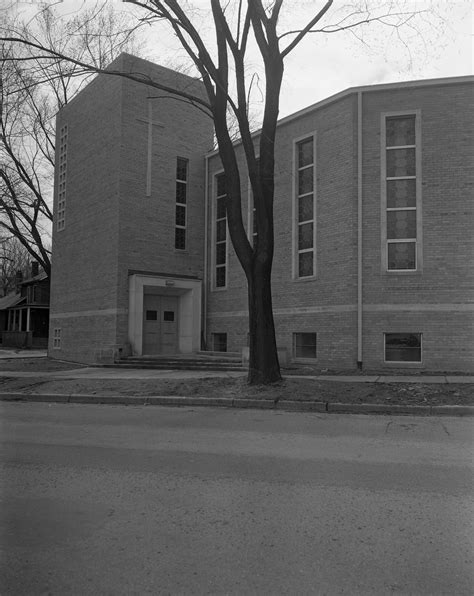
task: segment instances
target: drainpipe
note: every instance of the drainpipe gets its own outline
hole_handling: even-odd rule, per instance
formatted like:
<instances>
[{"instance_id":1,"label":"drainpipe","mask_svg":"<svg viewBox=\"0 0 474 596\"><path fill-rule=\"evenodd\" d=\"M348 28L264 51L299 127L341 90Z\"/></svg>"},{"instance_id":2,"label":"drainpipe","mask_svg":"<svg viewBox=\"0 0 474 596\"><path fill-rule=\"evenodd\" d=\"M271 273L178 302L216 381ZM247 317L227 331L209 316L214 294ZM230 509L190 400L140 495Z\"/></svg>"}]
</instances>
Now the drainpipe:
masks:
<instances>
[{"instance_id":1,"label":"drainpipe","mask_svg":"<svg viewBox=\"0 0 474 596\"><path fill-rule=\"evenodd\" d=\"M207 347L207 310L208 278L208 228L209 196L209 158L206 154L205 159L205 218L204 241L204 261L203 284L202 327L202 334L204 347Z\"/></svg>"},{"instance_id":2,"label":"drainpipe","mask_svg":"<svg viewBox=\"0 0 474 596\"><path fill-rule=\"evenodd\" d=\"M363 190L362 181L362 93L360 90L357 95L357 164L358 180L357 203L357 224L358 228L357 233L357 323L357 365L358 369L362 369L363 354L362 351L362 336L363 330L362 323L363 297L362 293L363 285L362 238L363 223L362 200L362 194Z\"/></svg>"}]
</instances>

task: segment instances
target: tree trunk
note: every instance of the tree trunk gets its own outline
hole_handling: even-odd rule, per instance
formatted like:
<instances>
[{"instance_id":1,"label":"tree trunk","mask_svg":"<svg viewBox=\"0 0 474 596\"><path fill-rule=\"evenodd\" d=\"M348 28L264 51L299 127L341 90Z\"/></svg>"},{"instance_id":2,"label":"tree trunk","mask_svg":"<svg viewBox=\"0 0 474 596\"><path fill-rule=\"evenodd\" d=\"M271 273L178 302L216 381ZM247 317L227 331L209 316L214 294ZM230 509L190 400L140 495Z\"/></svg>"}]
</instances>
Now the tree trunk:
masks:
<instances>
[{"instance_id":1,"label":"tree trunk","mask_svg":"<svg viewBox=\"0 0 474 596\"><path fill-rule=\"evenodd\" d=\"M248 383L253 384L268 384L277 382L281 380L280 368L278 360L272 305L271 280L271 264L262 265L256 260L250 274L247 276L248 284L249 324L249 362Z\"/></svg>"}]
</instances>

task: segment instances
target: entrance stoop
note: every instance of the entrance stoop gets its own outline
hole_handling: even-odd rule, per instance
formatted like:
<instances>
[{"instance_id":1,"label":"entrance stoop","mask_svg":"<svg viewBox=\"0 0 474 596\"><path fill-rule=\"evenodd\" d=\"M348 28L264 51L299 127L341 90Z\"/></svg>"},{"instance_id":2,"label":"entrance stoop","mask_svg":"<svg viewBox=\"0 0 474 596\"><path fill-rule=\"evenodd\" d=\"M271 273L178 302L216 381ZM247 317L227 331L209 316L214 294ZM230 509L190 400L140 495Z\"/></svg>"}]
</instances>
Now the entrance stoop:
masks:
<instances>
[{"instance_id":1,"label":"entrance stoop","mask_svg":"<svg viewBox=\"0 0 474 596\"><path fill-rule=\"evenodd\" d=\"M191 354L179 354L163 356L133 356L120 358L113 364L107 366L109 367L176 370L240 371L244 371L247 369L242 366L242 361L240 353L208 352L199 352Z\"/></svg>"}]
</instances>

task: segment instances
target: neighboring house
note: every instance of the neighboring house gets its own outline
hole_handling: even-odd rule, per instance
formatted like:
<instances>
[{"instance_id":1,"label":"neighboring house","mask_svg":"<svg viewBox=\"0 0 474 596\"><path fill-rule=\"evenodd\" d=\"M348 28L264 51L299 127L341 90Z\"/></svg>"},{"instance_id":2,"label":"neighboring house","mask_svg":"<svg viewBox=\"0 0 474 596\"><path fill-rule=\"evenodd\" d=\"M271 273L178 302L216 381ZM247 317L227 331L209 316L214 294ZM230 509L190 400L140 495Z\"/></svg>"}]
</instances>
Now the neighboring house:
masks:
<instances>
[{"instance_id":1,"label":"neighboring house","mask_svg":"<svg viewBox=\"0 0 474 596\"><path fill-rule=\"evenodd\" d=\"M36 262L34 262L31 273L31 277L17 283L17 292L0 299L0 329L3 346L25 348L46 348L48 344L49 314L50 282L45 272L39 272Z\"/></svg>"},{"instance_id":2,"label":"neighboring house","mask_svg":"<svg viewBox=\"0 0 474 596\"><path fill-rule=\"evenodd\" d=\"M13 309L23 300L19 291L5 295L7 296L0 298L0 341L3 345L3 333L9 330L10 316L10 309L14 310Z\"/></svg>"},{"instance_id":3,"label":"neighboring house","mask_svg":"<svg viewBox=\"0 0 474 596\"><path fill-rule=\"evenodd\" d=\"M332 368L397 369L472 371L474 358L473 184L474 168L474 76L351 88L279 121L276 142L275 191L275 256L273 274L273 301L278 345L286 349L292 359ZM100 75L58 113L57 158L54 216L50 356L85 362L111 361L119 355L191 353L201 349L239 351L247 344L247 294L245 278L229 239L224 205L225 181L218 153L209 151L213 140L212 122L199 109L126 79ZM147 75L168 86L205 94L199 81L123 53L114 66ZM241 147L237 147L242 173L244 222L253 238L253 206Z\"/></svg>"}]
</instances>

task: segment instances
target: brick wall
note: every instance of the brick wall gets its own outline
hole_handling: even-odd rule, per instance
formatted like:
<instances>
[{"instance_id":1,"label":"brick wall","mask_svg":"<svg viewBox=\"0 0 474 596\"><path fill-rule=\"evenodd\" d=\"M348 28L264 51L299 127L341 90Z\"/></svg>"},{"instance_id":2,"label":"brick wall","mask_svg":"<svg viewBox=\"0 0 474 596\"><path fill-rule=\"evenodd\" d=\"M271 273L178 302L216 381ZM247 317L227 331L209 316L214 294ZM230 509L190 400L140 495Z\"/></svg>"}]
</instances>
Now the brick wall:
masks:
<instances>
[{"instance_id":1,"label":"brick wall","mask_svg":"<svg viewBox=\"0 0 474 596\"><path fill-rule=\"evenodd\" d=\"M128 309L128 275L130 270L197 278L202 279L204 258L205 172L204 154L212 147L213 137L212 122L202 111L159 90L125 80L123 84L122 109L123 142L121 148L120 195L120 233L118 271L118 305L120 309ZM202 84L191 78L131 56L125 56L124 68L134 71L138 70L165 85L204 97L204 90ZM185 250L175 250L176 161L178 157L188 159L187 210L187 233ZM160 122L163 126L153 126L153 139L151 189L151 195L146 197L146 177L148 125L138 120L148 118L148 97L155 97L152 101L153 119ZM126 342L127 332L127 321L122 318L117 331L118 343Z\"/></svg>"},{"instance_id":2,"label":"brick wall","mask_svg":"<svg viewBox=\"0 0 474 596\"><path fill-rule=\"evenodd\" d=\"M102 75L89 84L58 116L58 132L65 123L68 127L66 227L61 231L54 230L51 317L51 328L61 328L61 350L50 348L51 356L88 362L113 358L115 351L126 350L128 319L128 274L134 270L202 278L204 242L204 154L212 147L212 122L203 113L157 89L119 77ZM123 54L112 66L125 72L140 73L166 85L203 95L202 85L191 78L128 55ZM174 250L175 201L176 193L176 159L178 155L189 160L187 204L188 234L186 251ZM153 118L164 125L153 128L151 196L146 196L148 137L148 100L149 96L161 98L153 100Z\"/></svg>"},{"instance_id":3,"label":"brick wall","mask_svg":"<svg viewBox=\"0 0 474 596\"><path fill-rule=\"evenodd\" d=\"M120 110L111 110L110 106L115 105L121 92L121 80L116 77L98 77L81 92L74 100L60 111L57 120L57 134L65 124L68 129L65 230L57 231L57 187L55 191L51 296L51 329L61 328L61 350L52 349L53 333L50 337L50 354L54 357L83 361L92 361L99 346L111 348L115 345L115 330L106 313L117 308L117 302L118 210L120 147L121 141Z\"/></svg>"},{"instance_id":4,"label":"brick wall","mask_svg":"<svg viewBox=\"0 0 474 596\"><path fill-rule=\"evenodd\" d=\"M363 93L363 365L365 369L389 369L395 365L384 363L384 332L422 332L423 360L416 368L430 370L472 370L474 361L473 304L473 203L474 149L473 82L422 86L402 86L388 89L374 87ZM317 364L327 368L356 368L357 359L357 93L343 95L280 125L277 136L275 211L275 258L272 278L277 343L291 351L293 332L317 332ZM417 109L421 114L422 229L423 269L417 272L397 273L382 270L381 211L381 113ZM291 230L292 208L292 140L315 131L317 138L317 279L293 280ZM228 332L228 350L238 350L246 343L247 316L245 280L232 248L229 252L229 281L226 290L213 291L209 282L208 342L213 332ZM221 167L217 155L210 158L210 182L208 192L212 197L212 177ZM244 214L247 209L247 192L244 192ZM212 279L211 261L207 279ZM248 178L242 165L243 179ZM212 255L211 241L208 248Z\"/></svg>"},{"instance_id":5,"label":"brick wall","mask_svg":"<svg viewBox=\"0 0 474 596\"><path fill-rule=\"evenodd\" d=\"M128 277L132 271L206 280L206 342L211 349L213 333L228 333L228 351L240 350L247 342L247 293L245 277L230 242L228 249L228 287L213 289L213 248L212 229L215 174L222 169L217 155L210 155L207 188L204 156L212 144L212 123L202 112L156 89L118 77L99 76L58 114L58 132L65 123L68 127L66 228L54 231L51 309L51 329L61 329L61 349L53 348L54 333L50 333L50 355L85 362L111 359L118 350L127 351L128 303ZM473 265L474 130L472 82L428 83L362 89L363 309L363 366L367 369L386 369L393 365L384 363L384 333L407 332L422 333L423 361L415 367L428 370L473 370ZM294 333L317 332L317 364L324 368L354 369L357 364L357 302L358 184L357 139L358 93L348 91L282 121L277 132L275 179L275 255L272 281L277 343L292 355ZM406 273L386 272L382 268L381 199L381 113L416 109L421 118L422 228L423 263L418 271ZM294 193L293 151L295 140L312 134L316 136L316 277L294 280L292 226ZM203 86L194 79L124 54L114 65L127 72L139 72L164 84L203 95ZM174 249L176 186L176 157L189 159L187 195L187 245L184 251ZM242 148L237 149L242 175L242 204L244 223L248 225L250 192ZM153 107L153 128L151 192L147 194L148 117L150 100ZM207 231L208 269L204 271L206 191L208 196L209 224ZM54 209L57 215L57 190Z\"/></svg>"},{"instance_id":6,"label":"brick wall","mask_svg":"<svg viewBox=\"0 0 474 596\"><path fill-rule=\"evenodd\" d=\"M364 95L363 127L364 247L364 364L371 368L383 367L383 332L419 332L423 334L423 368L431 370L472 370L474 359L473 311L468 308L474 301L474 272L472 266L474 251L473 233L474 214L472 198L474 189L474 90L472 83L455 84L372 92ZM380 189L381 129L380 116L382 112L420 110L421 132L422 222L422 269L416 272L400 273L383 271L381 262L380 207Z\"/></svg>"},{"instance_id":7,"label":"brick wall","mask_svg":"<svg viewBox=\"0 0 474 596\"><path fill-rule=\"evenodd\" d=\"M357 236L356 165L354 149L356 104L353 96L330 105L279 127L277 137L274 215L275 213L275 254L272 278L274 311L278 345L292 353L294 332L318 332L318 363L328 367L336 350L345 367L355 366L354 344L355 322L354 313L357 293ZM293 174L292 169L294 140L312 134L316 134L316 219L317 223L316 248L317 273L314 279L293 279L292 272L293 248L292 244ZM229 248L229 284L226 290L214 290L209 282L208 339L211 343L211 333L228 331L228 350L239 350L247 341L247 299L245 278L232 247ZM210 159L209 193L212 194L212 180L214 173L222 167L217 156ZM248 176L244 173L244 221L247 221L248 199ZM208 276L212 280L211 261ZM212 254L211 242L208 248Z\"/></svg>"}]
</instances>

